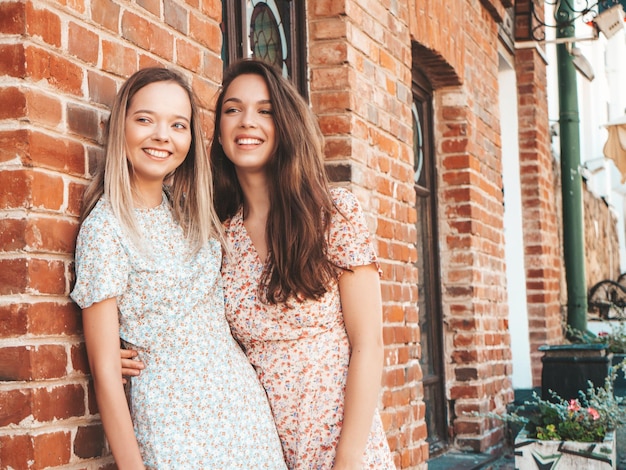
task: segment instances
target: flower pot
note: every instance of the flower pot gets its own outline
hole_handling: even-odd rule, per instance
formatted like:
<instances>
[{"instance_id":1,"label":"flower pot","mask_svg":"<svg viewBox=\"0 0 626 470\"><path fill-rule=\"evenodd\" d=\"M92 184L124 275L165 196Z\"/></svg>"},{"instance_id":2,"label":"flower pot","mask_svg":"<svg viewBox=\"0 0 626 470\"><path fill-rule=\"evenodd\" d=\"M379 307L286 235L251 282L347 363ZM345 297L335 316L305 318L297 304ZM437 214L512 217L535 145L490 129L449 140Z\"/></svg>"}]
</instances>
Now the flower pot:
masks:
<instances>
[{"instance_id":1,"label":"flower pot","mask_svg":"<svg viewBox=\"0 0 626 470\"><path fill-rule=\"evenodd\" d=\"M523 429L515 439L515 470L539 470L547 468L554 470L570 470L574 469L595 470L616 470L616 440L614 431L607 433L604 442L547 441L528 437L527 431Z\"/></svg>"},{"instance_id":2,"label":"flower pot","mask_svg":"<svg viewBox=\"0 0 626 470\"><path fill-rule=\"evenodd\" d=\"M551 390L564 399L577 399L580 391L586 392L590 381L594 387L602 387L610 371L612 355L607 352L605 345L595 344L570 344L566 345L554 345L538 347L545 354L542 358L542 398L551 401L552 397L549 391Z\"/></svg>"}]
</instances>

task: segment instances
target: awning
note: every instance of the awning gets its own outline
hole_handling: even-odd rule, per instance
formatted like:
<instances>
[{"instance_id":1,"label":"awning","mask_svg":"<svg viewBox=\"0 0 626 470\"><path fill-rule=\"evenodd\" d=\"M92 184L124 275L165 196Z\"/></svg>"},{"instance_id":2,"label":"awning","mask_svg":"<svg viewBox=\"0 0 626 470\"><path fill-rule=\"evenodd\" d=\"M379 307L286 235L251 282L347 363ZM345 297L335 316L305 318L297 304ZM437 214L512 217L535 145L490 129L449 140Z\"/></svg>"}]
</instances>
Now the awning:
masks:
<instances>
[{"instance_id":1,"label":"awning","mask_svg":"<svg viewBox=\"0 0 626 470\"><path fill-rule=\"evenodd\" d=\"M626 115L620 118L604 125L608 131L608 139L604 146L603 151L604 155L614 161L622 176L621 181L622 183L626 182Z\"/></svg>"}]
</instances>

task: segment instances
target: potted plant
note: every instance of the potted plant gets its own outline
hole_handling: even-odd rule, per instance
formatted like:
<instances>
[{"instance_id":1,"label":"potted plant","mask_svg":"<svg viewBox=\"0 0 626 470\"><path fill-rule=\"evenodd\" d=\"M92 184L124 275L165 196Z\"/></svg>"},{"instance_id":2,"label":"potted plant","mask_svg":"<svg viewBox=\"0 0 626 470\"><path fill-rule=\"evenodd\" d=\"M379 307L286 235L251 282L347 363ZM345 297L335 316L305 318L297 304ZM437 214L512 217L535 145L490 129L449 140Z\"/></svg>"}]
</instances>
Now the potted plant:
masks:
<instances>
[{"instance_id":1,"label":"potted plant","mask_svg":"<svg viewBox=\"0 0 626 470\"><path fill-rule=\"evenodd\" d=\"M573 343L582 343L601 344L606 346L609 352L616 354L626 354L626 322L621 321L619 322L607 322L606 324L610 327L610 331L603 330L595 334L588 332L583 332L568 326L567 333Z\"/></svg>"},{"instance_id":2,"label":"potted plant","mask_svg":"<svg viewBox=\"0 0 626 470\"><path fill-rule=\"evenodd\" d=\"M554 470L563 469L607 470L616 468L616 445L615 432L617 427L626 423L626 399L613 393L613 383L617 369L623 369L626 364L619 364L607 378L603 387L592 387L591 382L587 392L579 391L579 397L575 399L564 399L553 392L549 401L534 393L532 399L506 413L471 414L470 415L494 418L522 428L515 440L515 468L521 470L531 470L549 468Z\"/></svg>"},{"instance_id":3,"label":"potted plant","mask_svg":"<svg viewBox=\"0 0 626 470\"><path fill-rule=\"evenodd\" d=\"M585 343L590 344L604 345L609 353L613 353L612 364L614 367L620 364L626 360L626 322L622 321L618 322L608 322L609 329L604 329L596 334L588 332L584 332L568 327L568 336L573 343L581 344ZM626 379L624 369L620 369L617 373L614 383L615 392L620 395L626 396Z\"/></svg>"}]
</instances>

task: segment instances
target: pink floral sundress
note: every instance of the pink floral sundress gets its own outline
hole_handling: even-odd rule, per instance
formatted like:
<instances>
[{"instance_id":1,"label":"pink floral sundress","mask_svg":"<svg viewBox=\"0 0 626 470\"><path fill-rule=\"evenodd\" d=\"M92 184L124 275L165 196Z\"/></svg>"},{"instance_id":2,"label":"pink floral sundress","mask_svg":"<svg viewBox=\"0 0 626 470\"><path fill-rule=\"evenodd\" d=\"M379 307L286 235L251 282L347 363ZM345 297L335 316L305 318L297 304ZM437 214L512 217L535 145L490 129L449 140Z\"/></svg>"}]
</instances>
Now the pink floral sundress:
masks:
<instances>
[{"instance_id":1,"label":"pink floral sundress","mask_svg":"<svg viewBox=\"0 0 626 470\"><path fill-rule=\"evenodd\" d=\"M230 258L223 261L222 271L224 282L227 318L234 336L243 346L246 353L256 370L268 396L288 466L292 470L331 470L342 425L344 396L350 353L350 347L343 319L337 283L318 301L293 302L294 307L262 304L257 297L257 287L263 269L263 265L246 231L241 210L224 225L232 250ZM360 206L353 194L344 189L336 188L332 190L334 202L345 218L337 212L333 214L329 236L329 257L340 266L353 267L376 263L376 257ZM365 469L395 470L378 410L374 417L364 457Z\"/></svg>"}]
</instances>

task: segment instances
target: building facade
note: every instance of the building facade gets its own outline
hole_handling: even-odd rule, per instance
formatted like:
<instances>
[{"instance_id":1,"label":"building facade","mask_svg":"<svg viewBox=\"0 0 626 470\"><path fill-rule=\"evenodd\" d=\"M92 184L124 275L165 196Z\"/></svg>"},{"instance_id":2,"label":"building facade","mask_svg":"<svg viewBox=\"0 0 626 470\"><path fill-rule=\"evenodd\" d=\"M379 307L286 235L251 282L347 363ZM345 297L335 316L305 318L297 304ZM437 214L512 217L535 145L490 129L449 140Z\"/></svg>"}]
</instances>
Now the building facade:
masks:
<instances>
[{"instance_id":1,"label":"building facade","mask_svg":"<svg viewBox=\"0 0 626 470\"><path fill-rule=\"evenodd\" d=\"M555 172L550 146L545 55L540 47L515 49L515 41L528 33L530 7L538 0L285 0L281 1L201 0L1 0L0 11L0 468L114 468L99 421L81 333L81 313L68 297L73 281L73 252L82 192L97 160L103 157L103 134L110 105L121 82L139 68L152 65L173 67L187 75L201 99L207 134L211 128L212 100L219 86L224 63L244 54L267 55L295 80L316 114L326 139L327 167L333 183L351 188L362 204L381 261L384 310L385 367L379 407L398 469L425 469L429 458L451 448L477 452L497 452L504 444L504 428L488 420L467 415L471 412L501 411L513 400L514 370L522 371L516 389L538 386L541 369L538 346L561 341L562 267ZM273 40L260 34L274 31Z\"/></svg>"}]
</instances>

